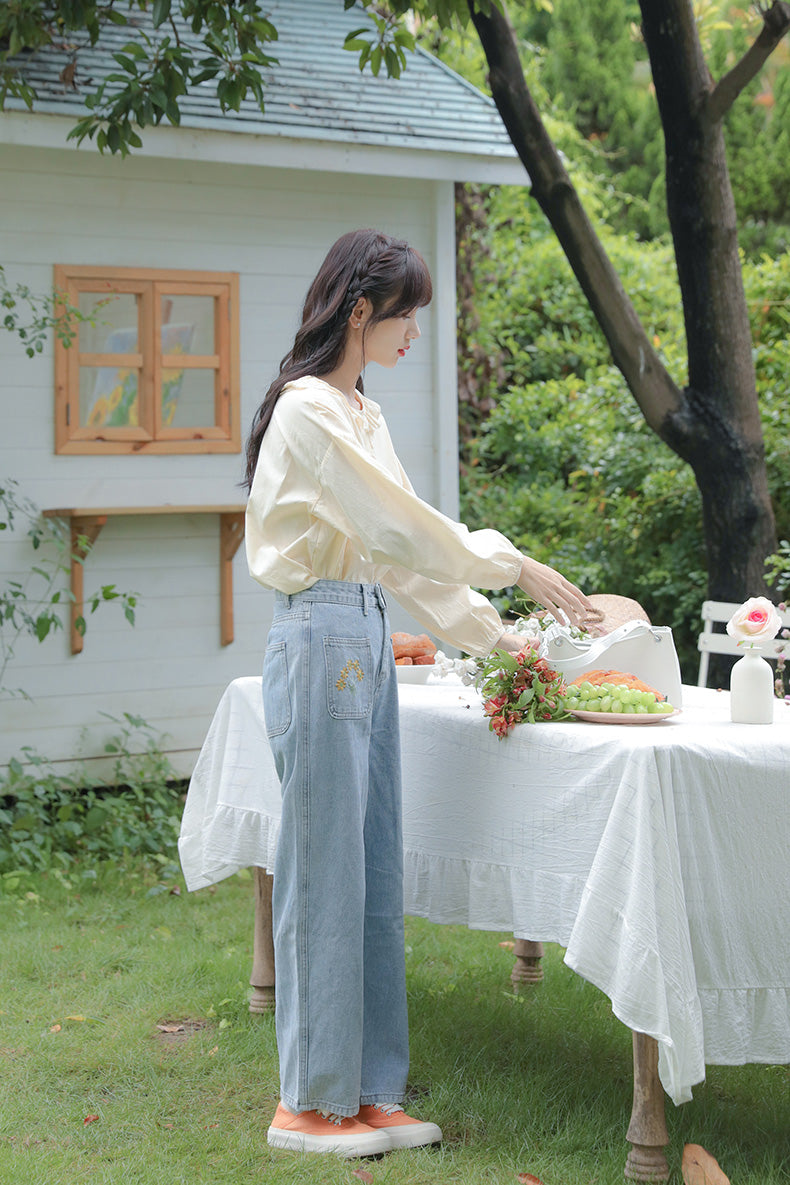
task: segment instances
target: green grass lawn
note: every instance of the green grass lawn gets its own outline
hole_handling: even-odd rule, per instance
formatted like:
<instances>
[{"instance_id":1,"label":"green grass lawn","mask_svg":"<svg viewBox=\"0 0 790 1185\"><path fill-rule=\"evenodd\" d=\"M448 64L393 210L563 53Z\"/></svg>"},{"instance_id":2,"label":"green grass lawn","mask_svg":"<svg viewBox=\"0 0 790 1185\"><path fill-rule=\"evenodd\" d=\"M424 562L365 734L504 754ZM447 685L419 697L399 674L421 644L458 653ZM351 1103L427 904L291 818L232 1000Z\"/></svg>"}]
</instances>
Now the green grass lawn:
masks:
<instances>
[{"instance_id":1,"label":"green grass lawn","mask_svg":"<svg viewBox=\"0 0 790 1185\"><path fill-rule=\"evenodd\" d=\"M407 920L407 950L412 1038L411 1109L441 1124L446 1137L441 1149L400 1152L368 1163L269 1152L264 1135L278 1095L273 1018L248 1013L253 911L251 877L239 876L210 889L187 895L176 867L155 873L104 869L96 876L4 878L0 902L0 1185L76 1185L82 1181L148 1185L326 1182L354 1184L369 1177L376 1185L516 1184L519 1174L532 1173L545 1185L615 1185L623 1180L631 1081L630 1034L612 1017L607 999L564 967L559 948L547 949L545 983L514 998L509 981L513 953L499 944L511 937ZM716 1157L734 1185L786 1185L790 1177L790 1067L710 1068L708 1080L685 1107L667 1106L673 1179L679 1183L683 1143L700 1143ZM186 1032L165 1034L156 1026L182 1023Z\"/></svg>"}]
</instances>

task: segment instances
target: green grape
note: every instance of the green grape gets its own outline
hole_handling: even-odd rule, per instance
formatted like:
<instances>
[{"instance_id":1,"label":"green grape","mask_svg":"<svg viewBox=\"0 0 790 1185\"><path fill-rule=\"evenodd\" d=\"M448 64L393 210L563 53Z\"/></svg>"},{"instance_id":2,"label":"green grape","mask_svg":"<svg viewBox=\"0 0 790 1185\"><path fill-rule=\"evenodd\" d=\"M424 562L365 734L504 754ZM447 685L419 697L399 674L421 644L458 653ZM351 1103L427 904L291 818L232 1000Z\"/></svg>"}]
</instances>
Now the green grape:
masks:
<instances>
[{"instance_id":1,"label":"green grape","mask_svg":"<svg viewBox=\"0 0 790 1185\"><path fill-rule=\"evenodd\" d=\"M586 702L585 706L586 710L598 712L602 710L601 707L601 702L600 698L591 698Z\"/></svg>"},{"instance_id":2,"label":"green grape","mask_svg":"<svg viewBox=\"0 0 790 1185\"><path fill-rule=\"evenodd\" d=\"M606 694L601 698L599 710L603 712L612 712L612 698L611 694Z\"/></svg>"}]
</instances>

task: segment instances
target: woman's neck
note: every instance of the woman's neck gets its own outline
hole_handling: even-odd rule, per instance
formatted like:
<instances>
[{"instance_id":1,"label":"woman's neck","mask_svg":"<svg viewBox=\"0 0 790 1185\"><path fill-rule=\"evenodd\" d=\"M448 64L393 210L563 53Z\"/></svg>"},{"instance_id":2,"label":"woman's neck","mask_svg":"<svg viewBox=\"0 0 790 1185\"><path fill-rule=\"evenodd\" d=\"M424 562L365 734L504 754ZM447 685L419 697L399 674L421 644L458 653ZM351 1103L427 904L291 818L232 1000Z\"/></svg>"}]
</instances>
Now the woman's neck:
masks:
<instances>
[{"instance_id":1,"label":"woman's neck","mask_svg":"<svg viewBox=\"0 0 790 1185\"><path fill-rule=\"evenodd\" d=\"M345 354L339 365L332 371L321 376L323 380L342 393L352 407L357 408L361 405L356 390L356 384L358 380L361 368L360 364L361 360L353 356L349 358Z\"/></svg>"}]
</instances>

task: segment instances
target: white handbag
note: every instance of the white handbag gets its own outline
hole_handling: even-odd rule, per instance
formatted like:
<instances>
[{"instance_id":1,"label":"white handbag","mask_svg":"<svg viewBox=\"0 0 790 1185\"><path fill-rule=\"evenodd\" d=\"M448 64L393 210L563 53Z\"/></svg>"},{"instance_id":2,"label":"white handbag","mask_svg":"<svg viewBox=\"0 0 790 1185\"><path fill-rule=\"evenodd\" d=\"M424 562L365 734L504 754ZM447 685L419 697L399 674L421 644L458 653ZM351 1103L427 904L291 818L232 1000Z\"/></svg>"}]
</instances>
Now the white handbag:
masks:
<instances>
[{"instance_id":1,"label":"white handbag","mask_svg":"<svg viewBox=\"0 0 790 1185\"><path fill-rule=\"evenodd\" d=\"M574 639L563 633L546 637L543 649L548 662L568 680L593 669L610 669L632 674L663 694L675 708L682 707L681 674L671 628L666 626L654 626L642 620L635 620L625 623L607 635L591 639Z\"/></svg>"}]
</instances>

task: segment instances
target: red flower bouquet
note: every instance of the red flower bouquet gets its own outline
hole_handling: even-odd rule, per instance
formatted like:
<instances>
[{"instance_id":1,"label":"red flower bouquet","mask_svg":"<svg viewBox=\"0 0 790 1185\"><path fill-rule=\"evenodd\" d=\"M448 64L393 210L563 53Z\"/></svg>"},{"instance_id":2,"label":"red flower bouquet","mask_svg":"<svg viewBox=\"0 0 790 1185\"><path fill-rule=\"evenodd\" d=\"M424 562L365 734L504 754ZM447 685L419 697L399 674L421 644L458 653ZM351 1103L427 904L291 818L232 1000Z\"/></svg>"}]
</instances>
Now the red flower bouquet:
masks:
<instances>
[{"instance_id":1,"label":"red flower bouquet","mask_svg":"<svg viewBox=\"0 0 790 1185\"><path fill-rule=\"evenodd\" d=\"M570 718L565 705L566 685L561 675L545 659L538 656L538 640L531 640L517 656L502 650L495 650L479 663L479 677L476 681L484 700L483 710L489 721L489 728L501 739L517 724L523 722L537 722Z\"/></svg>"}]
</instances>

